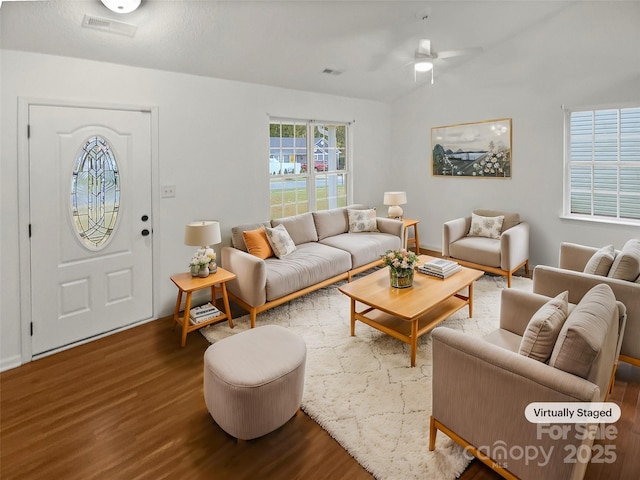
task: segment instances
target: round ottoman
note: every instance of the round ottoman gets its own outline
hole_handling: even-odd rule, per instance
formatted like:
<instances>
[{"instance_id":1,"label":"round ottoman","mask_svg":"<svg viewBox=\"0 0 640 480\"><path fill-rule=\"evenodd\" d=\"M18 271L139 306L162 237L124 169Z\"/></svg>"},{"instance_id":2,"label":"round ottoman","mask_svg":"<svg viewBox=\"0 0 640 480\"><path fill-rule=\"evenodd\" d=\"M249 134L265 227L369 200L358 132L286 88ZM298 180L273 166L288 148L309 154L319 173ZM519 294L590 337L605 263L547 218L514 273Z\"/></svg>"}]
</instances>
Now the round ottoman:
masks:
<instances>
[{"instance_id":1,"label":"round ottoman","mask_svg":"<svg viewBox=\"0 0 640 480\"><path fill-rule=\"evenodd\" d=\"M306 357L306 345L300 336L282 327L274 325L265 325L226 338L211 345L204 354L204 397L209 412L218 425L229 434L240 440L248 440L262 436L280 427L296 414L301 404L303 392Z\"/></svg>"}]
</instances>

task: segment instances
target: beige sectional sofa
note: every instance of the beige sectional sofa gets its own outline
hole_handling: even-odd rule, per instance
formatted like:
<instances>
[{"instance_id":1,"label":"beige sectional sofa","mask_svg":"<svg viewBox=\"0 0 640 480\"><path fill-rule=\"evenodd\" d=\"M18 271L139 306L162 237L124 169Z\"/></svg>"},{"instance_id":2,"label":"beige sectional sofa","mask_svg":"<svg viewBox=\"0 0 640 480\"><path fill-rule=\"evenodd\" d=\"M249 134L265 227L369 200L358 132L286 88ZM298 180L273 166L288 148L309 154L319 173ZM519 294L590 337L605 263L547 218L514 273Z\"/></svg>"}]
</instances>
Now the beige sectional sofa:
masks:
<instances>
[{"instance_id":1,"label":"beige sectional sofa","mask_svg":"<svg viewBox=\"0 0 640 480\"><path fill-rule=\"evenodd\" d=\"M621 351L620 360L640 366L640 276L633 281L609 277L610 268L605 265L603 270L596 273L586 273L587 264L601 254L604 249L572 243L564 242L560 245L559 262L559 267L538 265L534 270L533 279L533 292L552 297L565 290L569 290L569 301L576 303L595 285L604 283L610 286L617 300L623 303L627 310L627 320L625 333ZM632 239L620 250L613 250L609 265L613 266L615 258L637 264L639 255L637 251L640 240ZM621 252L626 249L626 257L621 256Z\"/></svg>"},{"instance_id":2,"label":"beige sectional sofa","mask_svg":"<svg viewBox=\"0 0 640 480\"><path fill-rule=\"evenodd\" d=\"M387 250L401 248L404 231L403 221L379 217L375 219L375 231L364 231L355 233L349 223L349 210L365 210L363 205L353 205L348 207L316 212L310 212L268 222L239 225L232 229L232 247L226 246L221 249L221 263L224 268L236 274L236 278L226 284L230 297L249 312L251 317L251 327L254 327L258 313L310 292L344 279L350 280L351 276L381 264L381 257ZM295 244L295 250L282 258L274 256L263 259L248 252L243 233L266 227L276 227L282 224Z\"/></svg>"}]
</instances>

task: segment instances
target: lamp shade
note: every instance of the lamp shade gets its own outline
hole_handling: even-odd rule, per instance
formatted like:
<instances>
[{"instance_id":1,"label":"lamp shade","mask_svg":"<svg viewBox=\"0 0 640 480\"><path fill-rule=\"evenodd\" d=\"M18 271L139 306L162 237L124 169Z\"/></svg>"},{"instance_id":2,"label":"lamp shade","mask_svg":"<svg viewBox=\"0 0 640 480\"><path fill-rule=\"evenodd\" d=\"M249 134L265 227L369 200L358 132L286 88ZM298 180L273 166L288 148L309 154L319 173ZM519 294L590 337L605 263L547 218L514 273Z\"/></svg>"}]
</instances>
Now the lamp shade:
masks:
<instances>
[{"instance_id":1,"label":"lamp shade","mask_svg":"<svg viewBox=\"0 0 640 480\"><path fill-rule=\"evenodd\" d=\"M184 245L197 246L205 247L213 244L217 244L221 242L220 226L218 221L196 221L186 225L185 230Z\"/></svg>"},{"instance_id":2,"label":"lamp shade","mask_svg":"<svg viewBox=\"0 0 640 480\"><path fill-rule=\"evenodd\" d=\"M384 199L383 203L386 205L393 206L402 205L407 203L407 197L406 192L384 192Z\"/></svg>"}]
</instances>

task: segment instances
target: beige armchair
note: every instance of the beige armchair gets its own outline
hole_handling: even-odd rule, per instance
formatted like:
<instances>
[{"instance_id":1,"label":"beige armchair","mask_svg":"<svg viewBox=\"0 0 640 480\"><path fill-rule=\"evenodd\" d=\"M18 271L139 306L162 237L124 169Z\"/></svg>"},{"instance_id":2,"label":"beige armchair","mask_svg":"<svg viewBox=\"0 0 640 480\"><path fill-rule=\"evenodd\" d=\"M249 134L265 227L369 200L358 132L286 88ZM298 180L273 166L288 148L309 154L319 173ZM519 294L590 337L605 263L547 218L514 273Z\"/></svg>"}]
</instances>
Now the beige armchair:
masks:
<instances>
[{"instance_id":1,"label":"beige armchair","mask_svg":"<svg viewBox=\"0 0 640 480\"><path fill-rule=\"evenodd\" d=\"M520 220L519 214L492 210L474 210L472 216L468 217L455 219L444 223L442 253L444 257L456 261L462 265L507 277L507 285L511 288L511 278L513 273L523 267L528 275L529 268L529 223ZM483 228L486 223L497 228ZM499 219L503 219L493 223L493 219Z\"/></svg>"},{"instance_id":2,"label":"beige armchair","mask_svg":"<svg viewBox=\"0 0 640 480\"><path fill-rule=\"evenodd\" d=\"M430 427L429 450L434 450L437 431L443 432L505 478L536 479L581 479L588 464L565 461L572 448L590 451L594 439L580 433L574 425L562 435L551 435L548 424L531 423L525 417L525 409L531 402L600 402L606 399L611 385L614 366L623 336L626 316L624 305L617 301L607 285L599 285L587 293L577 306L569 304L567 308L568 315L545 344L546 350L553 349L549 360L545 362L519 353L522 341L534 328L528 327L531 317L552 299L541 295L510 289L502 290L500 318L500 328L482 339L445 327L437 327L432 333L433 368L432 387L432 413ZM591 360L584 364L586 354ZM597 351L589 352L595 346Z\"/></svg>"},{"instance_id":3,"label":"beige armchair","mask_svg":"<svg viewBox=\"0 0 640 480\"><path fill-rule=\"evenodd\" d=\"M640 276L636 282L608 277L606 272L597 275L584 272L587 264L599 250L599 248L564 242L560 244L559 267L538 265L534 270L533 277L533 291L543 295L554 296L562 291L569 290L569 302L576 302L593 286L601 283L605 283L610 286L616 298L624 304L627 310L627 322L619 359L640 367ZM618 256L621 251L615 251Z\"/></svg>"}]
</instances>

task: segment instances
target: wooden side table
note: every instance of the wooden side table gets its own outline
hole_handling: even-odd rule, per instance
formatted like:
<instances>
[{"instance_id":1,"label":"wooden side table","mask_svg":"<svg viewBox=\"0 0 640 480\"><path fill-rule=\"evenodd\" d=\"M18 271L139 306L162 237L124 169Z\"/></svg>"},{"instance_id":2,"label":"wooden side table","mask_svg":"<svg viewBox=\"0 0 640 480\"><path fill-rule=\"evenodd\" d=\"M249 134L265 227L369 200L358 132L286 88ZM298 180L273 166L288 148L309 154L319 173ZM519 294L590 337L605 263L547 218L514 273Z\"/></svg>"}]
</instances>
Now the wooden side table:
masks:
<instances>
[{"instance_id":1,"label":"wooden side table","mask_svg":"<svg viewBox=\"0 0 640 480\"><path fill-rule=\"evenodd\" d=\"M416 254L420 255L420 246L419 241L418 224L421 222L418 220L407 219L403 218L402 220L404 224L405 228L404 248L408 249L408 244L415 244L415 248ZM409 238L408 233L408 227L413 227L414 233L414 238Z\"/></svg>"},{"instance_id":2,"label":"wooden side table","mask_svg":"<svg viewBox=\"0 0 640 480\"><path fill-rule=\"evenodd\" d=\"M210 274L207 278L194 277L188 272L174 275L170 277L173 282L178 288L178 292L176 304L174 312L174 321L182 326L181 345L184 348L186 341L187 333L201 328L208 325L227 319L230 327L234 327L231 314L226 286L226 282L235 278L236 275L218 266L216 273ZM216 305L216 284L221 289L224 308L220 315L208 320L195 324L190 323L189 313L191 308L192 293L201 289L210 288L212 304ZM182 301L183 293L186 293L185 307L182 316L180 316L180 309Z\"/></svg>"}]
</instances>

